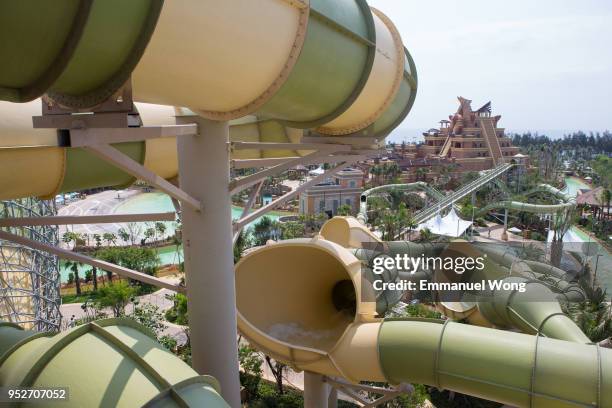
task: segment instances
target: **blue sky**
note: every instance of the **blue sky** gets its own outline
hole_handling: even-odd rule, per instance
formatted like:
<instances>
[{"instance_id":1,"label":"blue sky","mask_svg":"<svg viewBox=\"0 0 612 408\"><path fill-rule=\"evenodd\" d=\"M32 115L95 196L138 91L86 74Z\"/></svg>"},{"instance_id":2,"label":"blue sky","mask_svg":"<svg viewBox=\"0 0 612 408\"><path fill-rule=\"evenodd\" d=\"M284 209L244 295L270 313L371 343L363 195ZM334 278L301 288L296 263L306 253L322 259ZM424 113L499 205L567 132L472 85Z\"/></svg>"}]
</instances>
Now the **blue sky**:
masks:
<instances>
[{"instance_id":1,"label":"blue sky","mask_svg":"<svg viewBox=\"0 0 612 408\"><path fill-rule=\"evenodd\" d=\"M472 99L475 108L491 99L494 112L503 116L500 125L511 131L531 130L558 136L572 130L603 131L612 127L612 0L514 0L510 1L472 0L459 1L453 0L369 0L370 5L381 10L394 21L416 62L419 78L419 90L415 105L410 115L390 138L397 140L410 140L438 122L456 109L456 96L460 95Z\"/></svg>"}]
</instances>

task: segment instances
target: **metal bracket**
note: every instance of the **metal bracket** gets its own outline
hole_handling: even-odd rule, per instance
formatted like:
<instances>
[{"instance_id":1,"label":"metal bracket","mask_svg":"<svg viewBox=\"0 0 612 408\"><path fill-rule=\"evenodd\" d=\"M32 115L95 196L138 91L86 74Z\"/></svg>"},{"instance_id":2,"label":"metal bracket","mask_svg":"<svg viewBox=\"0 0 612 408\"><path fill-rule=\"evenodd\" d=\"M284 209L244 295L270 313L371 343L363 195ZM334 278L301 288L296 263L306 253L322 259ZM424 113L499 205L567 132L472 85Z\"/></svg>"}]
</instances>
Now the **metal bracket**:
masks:
<instances>
[{"instance_id":1,"label":"metal bracket","mask_svg":"<svg viewBox=\"0 0 612 408\"><path fill-rule=\"evenodd\" d=\"M373 408L390 401L398 397L403 394L411 394L415 389L409 384L402 384L397 387L387 388L358 384L354 384L324 376L324 381L330 385L333 388L345 394L358 402L362 407ZM359 394L359 391L363 391L382 395L382 397L372 400L369 399Z\"/></svg>"},{"instance_id":2,"label":"metal bracket","mask_svg":"<svg viewBox=\"0 0 612 408\"><path fill-rule=\"evenodd\" d=\"M275 166L250 175L231 181L229 185L230 194L235 194L270 176L280 173L288 169L296 166L310 159L321 156L321 154L317 151L302 157L294 158L289 158L283 162Z\"/></svg>"},{"instance_id":3,"label":"metal bracket","mask_svg":"<svg viewBox=\"0 0 612 408\"><path fill-rule=\"evenodd\" d=\"M244 208L240 218L246 217L253 206L257 196L259 193L264 183L262 180L252 191L248 201ZM242 231L242 227L234 231L233 240L233 244L235 245L241 231Z\"/></svg>"},{"instance_id":4,"label":"metal bracket","mask_svg":"<svg viewBox=\"0 0 612 408\"><path fill-rule=\"evenodd\" d=\"M0 227L44 226L47 225L66 225L89 224L112 223L139 222L166 221L174 221L177 215L173 212L166 212L163 213L127 214L95 215L93 216L56 216L36 217L8 218L0 219Z\"/></svg>"},{"instance_id":5,"label":"metal bracket","mask_svg":"<svg viewBox=\"0 0 612 408\"><path fill-rule=\"evenodd\" d=\"M276 143L254 142L246 142L234 141L236 142L231 142L232 150L316 150L332 152L343 152L352 151L352 146L343 144L317 143Z\"/></svg>"},{"instance_id":6,"label":"metal bracket","mask_svg":"<svg viewBox=\"0 0 612 408\"><path fill-rule=\"evenodd\" d=\"M186 293L186 288L144 273L116 265L105 261L101 261L81 254L36 241L0 230L0 239L13 242L35 249L53 254L63 259L68 259L86 264L108 271L116 273L122 276L159 287L169 289L181 293Z\"/></svg>"},{"instance_id":7,"label":"metal bracket","mask_svg":"<svg viewBox=\"0 0 612 408\"><path fill-rule=\"evenodd\" d=\"M290 192L280 197L274 201L262 207L234 223L234 231L241 229L247 224L280 205L289 200L304 190L341 171L351 164L364 159L364 156L360 156L356 155L339 164L335 167L312 179L306 182Z\"/></svg>"},{"instance_id":8,"label":"metal bracket","mask_svg":"<svg viewBox=\"0 0 612 408\"><path fill-rule=\"evenodd\" d=\"M172 197L190 206L197 211L202 211L202 205L200 201L194 198L185 192L143 166L118 150L111 146L106 144L99 145L91 145L84 148L88 151L105 160L111 163L120 169L156 187Z\"/></svg>"},{"instance_id":9,"label":"metal bracket","mask_svg":"<svg viewBox=\"0 0 612 408\"><path fill-rule=\"evenodd\" d=\"M196 124L188 124L184 125L169 125L149 127L108 128L95 128L73 129L69 131L69 147L85 147L95 145L140 141L150 139L168 137L193 136L198 134L198 128Z\"/></svg>"}]
</instances>

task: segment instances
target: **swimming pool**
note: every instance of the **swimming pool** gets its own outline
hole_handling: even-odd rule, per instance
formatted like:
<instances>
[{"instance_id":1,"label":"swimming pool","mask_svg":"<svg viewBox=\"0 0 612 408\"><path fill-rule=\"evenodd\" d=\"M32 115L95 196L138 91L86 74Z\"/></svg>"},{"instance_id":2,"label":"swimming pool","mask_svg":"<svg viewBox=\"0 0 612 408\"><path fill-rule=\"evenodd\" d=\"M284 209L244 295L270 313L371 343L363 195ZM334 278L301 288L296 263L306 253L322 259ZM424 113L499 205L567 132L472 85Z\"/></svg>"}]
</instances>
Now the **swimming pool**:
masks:
<instances>
[{"instance_id":1,"label":"swimming pool","mask_svg":"<svg viewBox=\"0 0 612 408\"><path fill-rule=\"evenodd\" d=\"M566 177L565 180L566 187L561 191L572 196L577 196L579 189L591 189L590 185L575 177Z\"/></svg>"},{"instance_id":2,"label":"swimming pool","mask_svg":"<svg viewBox=\"0 0 612 408\"><path fill-rule=\"evenodd\" d=\"M120 214L154 213L161 212L175 212L171 198L166 194L159 192L152 192L138 194L128 199L113 209L113 213ZM178 264L182 257L182 248L177 255L176 246L166 246L157 249L161 265L172 264ZM62 260L60 267L61 283L67 282L68 276L71 271L66 267L66 263ZM173 235L176 228L176 222L164 222L166 229L165 235ZM231 219L238 219L242 216L243 209L236 206L232 206ZM282 212L276 212L272 211L265 215L277 221L279 217L291 214ZM92 268L88 265L83 265L79 267L79 275L83 279L86 271ZM246 226L252 225L258 221L255 220Z\"/></svg>"}]
</instances>

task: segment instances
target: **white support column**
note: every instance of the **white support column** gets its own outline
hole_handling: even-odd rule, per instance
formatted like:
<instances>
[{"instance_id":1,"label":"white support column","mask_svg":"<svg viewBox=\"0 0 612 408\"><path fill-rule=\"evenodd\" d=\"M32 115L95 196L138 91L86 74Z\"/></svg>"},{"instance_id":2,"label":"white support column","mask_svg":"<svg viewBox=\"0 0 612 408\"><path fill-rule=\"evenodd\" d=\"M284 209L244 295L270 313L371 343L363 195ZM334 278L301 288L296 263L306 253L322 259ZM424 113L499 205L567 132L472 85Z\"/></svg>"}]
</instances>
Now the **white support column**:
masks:
<instances>
[{"instance_id":1,"label":"white support column","mask_svg":"<svg viewBox=\"0 0 612 408\"><path fill-rule=\"evenodd\" d=\"M328 399L328 408L337 408L338 406L338 390L335 388L329 387L331 388Z\"/></svg>"},{"instance_id":2,"label":"white support column","mask_svg":"<svg viewBox=\"0 0 612 408\"><path fill-rule=\"evenodd\" d=\"M234 408L240 407L237 347L237 331L235 289L233 266L231 200L228 187L230 180L229 128L227 122L215 122L195 116L177 118L178 124L197 123L200 135L177 138L180 187L203 203L202 211L195 211L191 206L182 206L183 240L193 367L198 373L212 375L220 382L224 399Z\"/></svg>"},{"instance_id":3,"label":"white support column","mask_svg":"<svg viewBox=\"0 0 612 408\"><path fill-rule=\"evenodd\" d=\"M508 235L507 231L508 227L508 209L506 208L504 212L504 224L503 231L501 237L502 240L504 241L508 241Z\"/></svg>"},{"instance_id":4,"label":"white support column","mask_svg":"<svg viewBox=\"0 0 612 408\"><path fill-rule=\"evenodd\" d=\"M324 376L306 371L304 373L304 408L328 408L328 404L330 391L330 387L324 380Z\"/></svg>"}]
</instances>

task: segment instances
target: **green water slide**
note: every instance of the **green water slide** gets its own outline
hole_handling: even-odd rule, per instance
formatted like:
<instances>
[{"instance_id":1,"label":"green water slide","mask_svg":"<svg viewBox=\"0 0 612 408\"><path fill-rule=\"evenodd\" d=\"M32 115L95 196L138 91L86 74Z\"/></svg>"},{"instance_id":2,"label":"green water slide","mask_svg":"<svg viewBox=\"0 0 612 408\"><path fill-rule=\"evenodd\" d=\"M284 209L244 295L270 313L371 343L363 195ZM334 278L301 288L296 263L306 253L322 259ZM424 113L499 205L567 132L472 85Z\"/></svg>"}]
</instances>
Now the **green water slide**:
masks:
<instances>
[{"instance_id":1,"label":"green water slide","mask_svg":"<svg viewBox=\"0 0 612 408\"><path fill-rule=\"evenodd\" d=\"M34 195L47 198L62 192L109 186L121 188L135 179L83 150L61 146L55 129L32 129L31 117L41 115L41 102L34 99L46 93L45 103L85 111L112 97L129 79L135 101L147 103L136 105L144 125L174 124L174 115L184 115L185 109L174 110L160 105L186 107L191 111L213 120L235 120L230 129L231 141L300 142L302 129L311 128L322 136L366 135L381 141L408 115L416 97L417 77L415 65L392 22L378 10L370 9L365 0L306 0L248 2L201 0L178 2L155 0L118 1L114 0L62 0L42 3L26 0L0 3L0 56L3 62L0 68L0 200ZM174 139L117 145L120 151L165 178L176 178L177 166ZM248 151L235 152L235 159L300 156L308 151ZM27 180L20 177L33 169L35 174ZM3 176L16 173L16 178ZM35 100L28 104L12 104Z\"/></svg>"},{"instance_id":2,"label":"green water slide","mask_svg":"<svg viewBox=\"0 0 612 408\"><path fill-rule=\"evenodd\" d=\"M186 406L229 407L221 397L218 381L209 376L200 376L190 367L158 344L153 334L130 319L108 319L85 324L55 335L25 331L11 323L0 323L0 382L3 386L39 388L59 387L66 390L66 401L42 403L42 406L89 407L99 406L110 407L182 407ZM35 404L26 403L19 406L40 406L41 403Z\"/></svg>"},{"instance_id":3,"label":"green water slide","mask_svg":"<svg viewBox=\"0 0 612 408\"><path fill-rule=\"evenodd\" d=\"M522 319L523 328L533 335L432 319L380 319L377 312L382 302L386 302L362 275L363 249L353 252L327 240L320 238L289 240L268 245L246 255L236 267L238 322L240 332L257 348L295 368L345 378L351 381L384 381L394 384L419 383L459 392L518 407L539 407L612 406L612 352L591 343L559 312L553 312L547 304L558 304L554 298L549 302L537 297L542 305L532 304L530 310L525 298L513 300L499 293L500 302L490 306L506 308L496 310L500 319L514 311L516 315L508 317L508 321ZM408 249L416 252L439 253L439 248L399 244L394 245L397 253ZM539 322L536 329L525 323L530 317ZM261 297L267 298L264 308L261 304ZM392 273L383 280L394 280ZM526 293L533 293L532 286Z\"/></svg>"}]
</instances>

